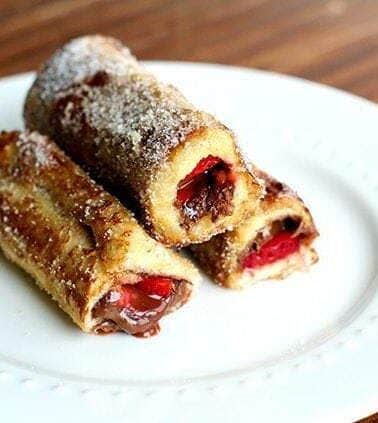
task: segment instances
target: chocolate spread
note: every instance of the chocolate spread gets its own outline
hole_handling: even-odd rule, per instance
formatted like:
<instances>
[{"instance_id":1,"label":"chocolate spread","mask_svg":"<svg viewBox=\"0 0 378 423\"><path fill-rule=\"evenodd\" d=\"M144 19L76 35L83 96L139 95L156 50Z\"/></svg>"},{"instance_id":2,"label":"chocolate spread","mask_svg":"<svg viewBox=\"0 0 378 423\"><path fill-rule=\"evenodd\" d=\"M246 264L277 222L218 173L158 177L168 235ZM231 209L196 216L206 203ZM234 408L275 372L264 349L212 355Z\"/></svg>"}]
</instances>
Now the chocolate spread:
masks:
<instances>
[{"instance_id":1,"label":"chocolate spread","mask_svg":"<svg viewBox=\"0 0 378 423\"><path fill-rule=\"evenodd\" d=\"M219 163L190 180L189 185L193 195L184 202L177 200L175 204L180 210L182 220L182 224L185 228L189 228L193 224L209 213L213 222L215 222L219 216L231 215L233 210L232 201L234 190L234 178L230 166L221 160ZM181 188L182 182L178 186L178 192Z\"/></svg>"},{"instance_id":2,"label":"chocolate spread","mask_svg":"<svg viewBox=\"0 0 378 423\"><path fill-rule=\"evenodd\" d=\"M127 285L127 290L129 294L134 300L128 306L123 306L119 304L122 286L112 288L108 293L103 296L96 305L93 311L93 317L98 318L102 320L95 329L96 334L106 334L118 331L123 331L137 337L149 337L159 333L160 329L158 322L175 304L185 302L186 291L184 285L188 282L175 280L173 292L168 297L162 297L155 295L147 295L141 292L132 285Z\"/></svg>"}]
</instances>

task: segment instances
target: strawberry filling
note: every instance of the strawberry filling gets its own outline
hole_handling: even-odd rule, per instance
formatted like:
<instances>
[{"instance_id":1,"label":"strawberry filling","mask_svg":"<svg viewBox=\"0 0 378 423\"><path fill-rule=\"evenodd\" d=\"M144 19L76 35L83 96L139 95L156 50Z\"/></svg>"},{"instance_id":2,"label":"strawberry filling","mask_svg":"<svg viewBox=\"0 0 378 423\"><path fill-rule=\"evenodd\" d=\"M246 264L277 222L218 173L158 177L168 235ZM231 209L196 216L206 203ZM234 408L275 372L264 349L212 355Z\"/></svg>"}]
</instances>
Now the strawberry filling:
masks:
<instances>
[{"instance_id":1,"label":"strawberry filling","mask_svg":"<svg viewBox=\"0 0 378 423\"><path fill-rule=\"evenodd\" d=\"M121 280L119 285L106 294L99 302L94 309L94 317L100 317L104 320L97 329L97 333L104 333L113 332L117 330L122 330L135 336L150 336L159 332L159 327L158 322L165 313L168 307L174 301L176 290L179 286L180 282L167 277L155 276L144 276L141 281L135 284L130 284L125 280Z\"/></svg>"},{"instance_id":2,"label":"strawberry filling","mask_svg":"<svg viewBox=\"0 0 378 423\"><path fill-rule=\"evenodd\" d=\"M177 192L175 205L180 209L183 224L186 228L210 212L213 222L221 215L229 215L232 211L232 200L235 180L235 176L231 169L231 166L226 163L220 158L209 155L198 162L196 166L184 179L179 182Z\"/></svg>"},{"instance_id":3,"label":"strawberry filling","mask_svg":"<svg viewBox=\"0 0 378 423\"><path fill-rule=\"evenodd\" d=\"M146 294L151 295L159 296L164 298L169 296L172 292L174 288L174 284L171 278L165 277L150 276L145 278L140 282L139 282L134 286Z\"/></svg>"},{"instance_id":4,"label":"strawberry filling","mask_svg":"<svg viewBox=\"0 0 378 423\"><path fill-rule=\"evenodd\" d=\"M290 231L283 231L278 233L270 239L261 245L257 251L252 251L243 259L243 268L253 269L261 267L268 264L271 264L281 259L283 259L298 251L300 246L300 240L298 236L294 236Z\"/></svg>"}]
</instances>

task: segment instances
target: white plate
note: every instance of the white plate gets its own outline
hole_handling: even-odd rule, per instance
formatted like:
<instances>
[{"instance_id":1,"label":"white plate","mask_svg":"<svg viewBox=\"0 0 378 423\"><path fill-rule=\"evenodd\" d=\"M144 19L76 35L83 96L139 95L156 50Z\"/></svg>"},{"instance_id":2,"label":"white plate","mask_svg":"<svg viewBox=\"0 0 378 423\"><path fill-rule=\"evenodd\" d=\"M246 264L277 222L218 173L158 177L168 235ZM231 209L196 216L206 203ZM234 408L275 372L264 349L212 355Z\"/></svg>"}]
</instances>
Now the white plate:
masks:
<instances>
[{"instance_id":1,"label":"white plate","mask_svg":"<svg viewBox=\"0 0 378 423\"><path fill-rule=\"evenodd\" d=\"M189 305L163 320L161 334L156 338L141 340L121 334L99 337L82 334L69 320L23 273L0 257L0 325L0 414L2 421L55 422L79 421L144 422L269 422L350 421L376 411L378 400L378 301L377 297L378 189L377 159L378 123L377 106L367 101L330 88L276 74L221 66L177 63L155 63L147 65L161 77L174 83L196 104L214 113L237 133L247 157L294 187L310 206L322 235L317 244L321 261L307 273L294 275L285 281L262 283L244 292L226 291L204 280L196 298ZM7 78L0 81L0 129L22 128L21 112L24 95L32 80L31 74Z\"/></svg>"}]
</instances>

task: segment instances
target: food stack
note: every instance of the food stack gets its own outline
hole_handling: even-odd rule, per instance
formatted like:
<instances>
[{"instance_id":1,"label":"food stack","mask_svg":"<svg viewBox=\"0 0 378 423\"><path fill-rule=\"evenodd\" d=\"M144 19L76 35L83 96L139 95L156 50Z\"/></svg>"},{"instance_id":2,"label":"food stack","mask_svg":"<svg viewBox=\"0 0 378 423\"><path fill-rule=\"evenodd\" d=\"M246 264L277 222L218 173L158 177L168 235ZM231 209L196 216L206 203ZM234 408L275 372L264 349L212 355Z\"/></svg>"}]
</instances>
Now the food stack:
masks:
<instances>
[{"instance_id":1,"label":"food stack","mask_svg":"<svg viewBox=\"0 0 378 423\"><path fill-rule=\"evenodd\" d=\"M82 329L89 332L107 333L121 330L137 336L149 336L157 332L159 318L183 304L189 299L198 279L197 271L191 263L169 248L189 248L196 263L216 282L227 288L243 288L259 280L283 278L294 271L306 269L318 259L312 243L318 234L310 213L300 198L288 187L254 165L247 165L238 148L235 135L214 117L196 108L176 88L161 82L141 65L123 44L112 38L95 35L72 40L53 55L39 72L26 98L24 114L27 132L3 134L0 140L0 178L10 182L15 189L0 188L0 202L7 207L0 214L0 245L8 256L34 276L40 286L49 292ZM49 248L48 237L55 240Z\"/></svg>"}]
</instances>

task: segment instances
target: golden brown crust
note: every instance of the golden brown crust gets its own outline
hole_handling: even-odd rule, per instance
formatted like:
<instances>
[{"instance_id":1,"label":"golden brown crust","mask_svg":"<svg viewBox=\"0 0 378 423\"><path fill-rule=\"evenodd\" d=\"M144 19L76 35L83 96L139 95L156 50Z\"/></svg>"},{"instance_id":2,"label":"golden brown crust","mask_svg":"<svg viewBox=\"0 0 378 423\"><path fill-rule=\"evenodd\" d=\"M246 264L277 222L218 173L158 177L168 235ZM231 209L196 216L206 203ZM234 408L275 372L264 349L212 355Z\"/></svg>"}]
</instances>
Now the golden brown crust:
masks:
<instances>
[{"instance_id":1,"label":"golden brown crust","mask_svg":"<svg viewBox=\"0 0 378 423\"><path fill-rule=\"evenodd\" d=\"M27 127L50 135L67 151L72 158L90 172L93 177L119 196L126 192L128 197L134 200L127 205L133 207L145 225L156 238L169 245L181 246L194 242L200 242L239 223L243 217L252 212L259 193L259 188L253 176L248 174L235 144L233 134L212 116L197 109L174 87L160 82L143 68L123 45L114 39L100 36L89 36L75 39L54 54L39 74L27 96L24 114ZM235 206L235 210L242 210L241 217L235 213L221 225L209 225L201 231L189 230L170 235L168 229L160 224L159 206L154 203L156 179L170 164L170 158L189 142L193 150L205 131L212 142L206 144L205 156L212 154L218 137L225 147L230 146L234 151L230 158L240 177L237 183L242 185L244 192L249 191L250 200L247 204L242 198ZM171 218L175 220L173 200L169 199ZM163 191L167 188L162 182L157 188ZM193 161L191 169L198 163Z\"/></svg>"},{"instance_id":2,"label":"golden brown crust","mask_svg":"<svg viewBox=\"0 0 378 423\"><path fill-rule=\"evenodd\" d=\"M25 120L28 127L55 137L59 135L58 142L75 158L114 184L128 184L143 199L149 181L155 172L166 160L171 150L184 141L191 134L203 128L220 128L228 130L210 115L198 110L174 87L160 82L145 70L119 41L109 37L93 36L86 36L72 40L55 53L41 71L29 92L25 105Z\"/></svg>"},{"instance_id":3,"label":"golden brown crust","mask_svg":"<svg viewBox=\"0 0 378 423\"><path fill-rule=\"evenodd\" d=\"M83 330L91 331L94 323L91 316L91 309L100 297L122 276L141 273L153 273L166 275L196 283L197 272L188 262L150 239L138 225L130 213L119 202L97 185L52 142L39 134L11 132L0 134L0 244L6 255L35 277L38 284L49 293Z\"/></svg>"},{"instance_id":4,"label":"golden brown crust","mask_svg":"<svg viewBox=\"0 0 378 423\"><path fill-rule=\"evenodd\" d=\"M311 214L298 195L286 185L278 181L259 169L254 168L255 173L265 187L265 194L260 203L258 210L254 215L249 217L235 229L216 236L202 244L191 246L191 250L200 265L216 282L225 287L239 289L249 285L259 279L282 279L296 270L300 270L317 261L318 257L311 244L318 235ZM291 217L300 219L301 225L299 229L302 235L300 252L287 260L282 260L274 264L266 267L263 271L249 272L243 271L240 260L243 256L256 236L270 226L273 221Z\"/></svg>"}]
</instances>

